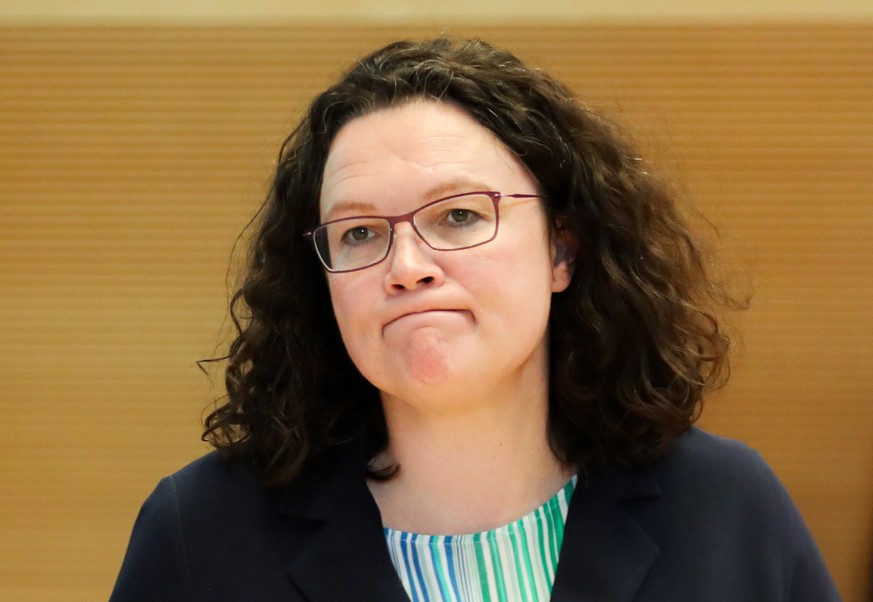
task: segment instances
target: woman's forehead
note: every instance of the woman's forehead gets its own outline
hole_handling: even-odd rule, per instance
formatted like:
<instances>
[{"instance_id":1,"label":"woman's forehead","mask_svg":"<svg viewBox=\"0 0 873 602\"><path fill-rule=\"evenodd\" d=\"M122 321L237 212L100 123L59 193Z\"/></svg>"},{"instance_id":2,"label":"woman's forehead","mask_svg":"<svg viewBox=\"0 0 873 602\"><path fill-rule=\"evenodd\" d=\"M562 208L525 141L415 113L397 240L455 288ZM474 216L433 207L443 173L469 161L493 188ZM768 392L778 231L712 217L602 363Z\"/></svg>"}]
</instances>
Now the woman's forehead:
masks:
<instances>
[{"instance_id":1,"label":"woman's forehead","mask_svg":"<svg viewBox=\"0 0 873 602\"><path fill-rule=\"evenodd\" d=\"M409 187L408 193L434 191L442 186L453 192L459 191L454 183L468 181L479 189L504 189L508 186L527 184L530 178L525 168L505 145L489 130L478 123L465 111L452 103L422 100L373 112L350 121L338 133L331 146L325 166L320 200L323 214L334 202L362 202L361 195L397 192L400 188Z\"/></svg>"}]
</instances>

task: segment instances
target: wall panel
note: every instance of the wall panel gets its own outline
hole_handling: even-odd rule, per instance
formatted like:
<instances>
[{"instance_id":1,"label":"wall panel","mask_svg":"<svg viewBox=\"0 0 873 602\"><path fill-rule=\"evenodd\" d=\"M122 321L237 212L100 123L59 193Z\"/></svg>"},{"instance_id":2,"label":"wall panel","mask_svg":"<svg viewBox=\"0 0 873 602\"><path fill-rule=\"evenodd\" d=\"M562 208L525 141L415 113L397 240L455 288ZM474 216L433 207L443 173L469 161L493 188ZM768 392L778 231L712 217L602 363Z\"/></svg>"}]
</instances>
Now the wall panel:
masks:
<instances>
[{"instance_id":1,"label":"wall panel","mask_svg":"<svg viewBox=\"0 0 873 602\"><path fill-rule=\"evenodd\" d=\"M429 28L37 28L0 28L0 384L0 600L93 600L107 597L139 505L160 477L206 450L198 438L200 413L217 393L193 362L216 352L226 328L227 268L235 238L261 199L279 142L314 91L326 85L353 57L396 36L432 36ZM743 334L732 384L709 403L703 424L713 430L746 440L761 450L790 489L818 539L846 600L864 600L873 534L873 412L873 289L873 27L752 26L454 28L453 35L480 34L567 79L580 96L631 124L647 151L680 177L697 206L719 226L725 247L755 288L753 308L738 320Z\"/></svg>"}]
</instances>

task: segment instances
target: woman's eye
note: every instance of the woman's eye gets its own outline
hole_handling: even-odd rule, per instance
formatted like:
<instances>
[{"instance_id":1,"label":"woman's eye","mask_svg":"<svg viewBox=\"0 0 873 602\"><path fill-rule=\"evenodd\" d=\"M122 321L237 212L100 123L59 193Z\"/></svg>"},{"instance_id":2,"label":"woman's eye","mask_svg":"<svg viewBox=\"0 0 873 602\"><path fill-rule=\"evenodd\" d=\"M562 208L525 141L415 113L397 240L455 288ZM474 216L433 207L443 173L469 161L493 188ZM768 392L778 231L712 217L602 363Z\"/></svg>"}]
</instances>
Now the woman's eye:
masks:
<instances>
[{"instance_id":1,"label":"woman's eye","mask_svg":"<svg viewBox=\"0 0 873 602\"><path fill-rule=\"evenodd\" d=\"M461 225L469 225L477 222L481 218L474 210L456 208L448 211L446 217L446 222L450 225L460 226Z\"/></svg>"},{"instance_id":2,"label":"woman's eye","mask_svg":"<svg viewBox=\"0 0 873 602\"><path fill-rule=\"evenodd\" d=\"M375 233L369 228L365 226L357 226L346 231L342 237L342 242L346 244L358 244L366 241L374 237Z\"/></svg>"}]
</instances>

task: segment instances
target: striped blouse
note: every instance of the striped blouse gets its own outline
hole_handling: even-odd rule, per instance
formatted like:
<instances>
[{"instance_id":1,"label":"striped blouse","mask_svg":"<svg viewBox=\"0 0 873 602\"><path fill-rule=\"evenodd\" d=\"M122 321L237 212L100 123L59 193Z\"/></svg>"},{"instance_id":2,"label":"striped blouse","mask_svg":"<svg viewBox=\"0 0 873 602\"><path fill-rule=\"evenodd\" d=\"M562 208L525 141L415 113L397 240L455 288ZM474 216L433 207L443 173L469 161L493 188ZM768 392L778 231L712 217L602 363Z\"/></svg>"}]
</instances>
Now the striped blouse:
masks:
<instances>
[{"instance_id":1,"label":"striped blouse","mask_svg":"<svg viewBox=\"0 0 873 602\"><path fill-rule=\"evenodd\" d=\"M567 484L542 506L514 522L490 531L460 535L422 535L386 528L385 533L391 559L412 602L543 602L549 599L557 566L569 502L578 478L574 476Z\"/></svg>"}]
</instances>

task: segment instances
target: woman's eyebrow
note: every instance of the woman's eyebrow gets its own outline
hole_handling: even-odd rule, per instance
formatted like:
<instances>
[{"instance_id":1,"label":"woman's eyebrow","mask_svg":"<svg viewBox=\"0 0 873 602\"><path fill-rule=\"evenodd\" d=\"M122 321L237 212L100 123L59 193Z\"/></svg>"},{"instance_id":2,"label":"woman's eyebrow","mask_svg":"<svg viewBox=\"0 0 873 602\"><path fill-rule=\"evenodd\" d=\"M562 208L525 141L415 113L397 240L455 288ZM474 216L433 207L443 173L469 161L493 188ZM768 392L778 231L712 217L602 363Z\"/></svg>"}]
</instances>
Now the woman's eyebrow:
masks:
<instances>
[{"instance_id":1,"label":"woman's eyebrow","mask_svg":"<svg viewBox=\"0 0 873 602\"><path fill-rule=\"evenodd\" d=\"M351 200L349 201L339 201L332 205L325 213L323 222L331 221L335 215L376 215L376 209L374 204Z\"/></svg>"},{"instance_id":2,"label":"woman's eyebrow","mask_svg":"<svg viewBox=\"0 0 873 602\"><path fill-rule=\"evenodd\" d=\"M491 190L488 186L479 181L468 178L445 181L428 189L421 197L421 205L442 197L469 192ZM337 218L333 216L351 216L366 215L377 216L381 215L374 204L355 200L340 200L333 204L325 213L323 223Z\"/></svg>"},{"instance_id":3,"label":"woman's eyebrow","mask_svg":"<svg viewBox=\"0 0 873 602\"><path fill-rule=\"evenodd\" d=\"M471 178L463 178L444 182L436 185L429 189L423 196L425 203L445 196L449 196L453 194L462 194L468 192L492 190L487 185L483 184L479 181Z\"/></svg>"}]
</instances>

